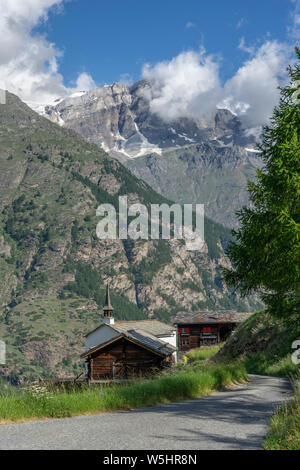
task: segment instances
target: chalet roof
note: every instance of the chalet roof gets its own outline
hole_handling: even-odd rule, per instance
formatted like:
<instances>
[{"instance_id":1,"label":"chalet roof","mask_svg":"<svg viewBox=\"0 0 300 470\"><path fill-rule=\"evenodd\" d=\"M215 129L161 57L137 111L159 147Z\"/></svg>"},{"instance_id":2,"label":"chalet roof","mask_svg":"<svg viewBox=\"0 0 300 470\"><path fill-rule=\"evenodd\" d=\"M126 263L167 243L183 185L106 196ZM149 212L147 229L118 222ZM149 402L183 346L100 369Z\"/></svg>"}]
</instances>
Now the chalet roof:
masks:
<instances>
[{"instance_id":1,"label":"chalet roof","mask_svg":"<svg viewBox=\"0 0 300 470\"><path fill-rule=\"evenodd\" d=\"M142 330L131 330L122 332L117 336L89 350L81 355L82 359L83 358L117 341L122 337L127 339L161 356L165 356L166 357L173 353L177 348Z\"/></svg>"},{"instance_id":2,"label":"chalet roof","mask_svg":"<svg viewBox=\"0 0 300 470\"><path fill-rule=\"evenodd\" d=\"M115 330L119 332L126 332L130 330L134 330L139 329L143 330L155 336L162 336L171 334L174 330L174 326L161 322L157 320L142 320L140 321L121 321L113 323L108 325L104 323L102 323L96 328L87 334L86 337L100 328L106 325Z\"/></svg>"},{"instance_id":3,"label":"chalet roof","mask_svg":"<svg viewBox=\"0 0 300 470\"><path fill-rule=\"evenodd\" d=\"M187 312L178 312L175 317L173 323L176 324L191 324L195 323L199 324L203 323L207 324L220 323L240 323L246 319L254 313L242 312L238 312L231 310L220 310L218 311L209 311Z\"/></svg>"},{"instance_id":4,"label":"chalet roof","mask_svg":"<svg viewBox=\"0 0 300 470\"><path fill-rule=\"evenodd\" d=\"M127 330L126 334L135 339L142 344L147 346L154 350L158 351L165 355L168 355L173 352L176 351L176 347L168 343L167 343L146 331L138 329L134 329L132 330Z\"/></svg>"},{"instance_id":5,"label":"chalet roof","mask_svg":"<svg viewBox=\"0 0 300 470\"><path fill-rule=\"evenodd\" d=\"M157 337L157 336L170 335L174 330L174 326L161 322L157 320L142 320L140 321L120 321L113 323L112 327L122 332L132 330L142 330L151 334Z\"/></svg>"}]
</instances>

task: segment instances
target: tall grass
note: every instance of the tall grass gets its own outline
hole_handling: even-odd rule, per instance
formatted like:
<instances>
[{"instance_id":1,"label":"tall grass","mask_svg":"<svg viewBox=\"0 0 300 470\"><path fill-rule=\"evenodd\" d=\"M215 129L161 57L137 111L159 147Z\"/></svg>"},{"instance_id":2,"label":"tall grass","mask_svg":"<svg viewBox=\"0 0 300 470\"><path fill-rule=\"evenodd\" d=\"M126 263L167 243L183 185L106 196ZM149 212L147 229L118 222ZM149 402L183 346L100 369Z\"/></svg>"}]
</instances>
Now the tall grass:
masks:
<instances>
[{"instance_id":1,"label":"tall grass","mask_svg":"<svg viewBox=\"0 0 300 470\"><path fill-rule=\"evenodd\" d=\"M294 400L280 407L277 413L272 418L270 428L263 446L265 450L300 450L300 376L295 385L295 396Z\"/></svg>"},{"instance_id":2,"label":"tall grass","mask_svg":"<svg viewBox=\"0 0 300 470\"><path fill-rule=\"evenodd\" d=\"M36 395L27 390L17 393L0 396L0 422L11 422L37 418L67 417L75 415L118 410L125 410L145 406L149 406L179 400L198 398L222 389L231 384L247 379L246 369L239 363L235 364L227 365L202 364L202 367L196 367L188 366L163 373L156 378L124 385L119 385L92 387L87 387L81 390L49 392Z\"/></svg>"},{"instance_id":3,"label":"tall grass","mask_svg":"<svg viewBox=\"0 0 300 470\"><path fill-rule=\"evenodd\" d=\"M299 366L292 362L290 353L284 356L266 353L260 352L262 353L253 353L245 356L242 360L249 374L250 373L264 375L283 377L295 377L299 370Z\"/></svg>"},{"instance_id":4,"label":"tall grass","mask_svg":"<svg viewBox=\"0 0 300 470\"><path fill-rule=\"evenodd\" d=\"M219 345L207 346L203 346L199 348L196 348L192 349L186 353L187 358L192 362L198 361L200 360L204 360L208 359L214 355L220 350L223 345L224 344L217 344Z\"/></svg>"}]
</instances>

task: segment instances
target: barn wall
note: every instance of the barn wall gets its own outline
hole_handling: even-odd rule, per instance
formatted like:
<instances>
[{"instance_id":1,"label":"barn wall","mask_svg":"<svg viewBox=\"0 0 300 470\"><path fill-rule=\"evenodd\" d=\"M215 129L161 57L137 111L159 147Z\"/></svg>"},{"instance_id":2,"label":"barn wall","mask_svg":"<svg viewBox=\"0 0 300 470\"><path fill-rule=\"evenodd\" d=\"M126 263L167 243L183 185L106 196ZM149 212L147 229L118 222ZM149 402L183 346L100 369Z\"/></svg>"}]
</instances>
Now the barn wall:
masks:
<instances>
[{"instance_id":1,"label":"barn wall","mask_svg":"<svg viewBox=\"0 0 300 470\"><path fill-rule=\"evenodd\" d=\"M115 378L126 378L137 375L142 375L151 373L153 370L153 366L157 368L162 366L163 359L147 350L124 339L121 340L108 346L102 350L91 355L90 364L90 377L92 380L109 379L113 379L113 368L115 372ZM124 363L120 363L123 359Z\"/></svg>"},{"instance_id":2,"label":"barn wall","mask_svg":"<svg viewBox=\"0 0 300 470\"><path fill-rule=\"evenodd\" d=\"M220 343L222 339L222 335L226 329L230 333L234 329L235 325L230 323L222 324L218 323L214 324L208 323L206 324L203 323L199 324L178 324L178 329L189 328L189 335L182 334L178 334L179 342L179 349L182 351L186 351L190 349L199 347L205 345L214 345ZM203 335L203 328L211 327L211 335Z\"/></svg>"}]
</instances>

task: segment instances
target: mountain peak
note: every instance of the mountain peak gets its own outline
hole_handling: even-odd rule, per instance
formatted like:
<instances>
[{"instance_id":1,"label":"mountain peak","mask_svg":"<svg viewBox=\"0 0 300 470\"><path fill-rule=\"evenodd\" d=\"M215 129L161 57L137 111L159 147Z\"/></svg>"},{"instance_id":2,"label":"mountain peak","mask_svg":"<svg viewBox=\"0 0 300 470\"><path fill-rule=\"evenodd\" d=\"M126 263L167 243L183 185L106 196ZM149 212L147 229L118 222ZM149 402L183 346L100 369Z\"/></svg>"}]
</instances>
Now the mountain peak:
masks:
<instances>
[{"instance_id":1,"label":"mountain peak","mask_svg":"<svg viewBox=\"0 0 300 470\"><path fill-rule=\"evenodd\" d=\"M163 151L205 141L218 141L220 145L227 145L230 138L233 145L242 145L250 147L254 138L247 137L238 118L227 109L216 109L215 115L211 118L198 120L185 117L169 122L152 113L149 100L151 84L145 80L140 80L131 86L121 83L115 83L94 89L78 96L70 96L53 106L46 106L45 115L51 120L63 126L73 129L89 141L95 143L113 156L124 162L129 159L145 155L148 148L150 152L156 151L159 155ZM133 140L135 145L130 145Z\"/></svg>"}]
</instances>

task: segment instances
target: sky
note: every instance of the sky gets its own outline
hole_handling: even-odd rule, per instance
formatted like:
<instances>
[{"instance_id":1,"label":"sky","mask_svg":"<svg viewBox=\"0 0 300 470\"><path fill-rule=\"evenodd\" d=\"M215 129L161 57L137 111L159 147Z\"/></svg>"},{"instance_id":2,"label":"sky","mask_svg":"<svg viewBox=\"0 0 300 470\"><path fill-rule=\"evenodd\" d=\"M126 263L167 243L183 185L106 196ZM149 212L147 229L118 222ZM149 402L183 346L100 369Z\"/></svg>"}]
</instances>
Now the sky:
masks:
<instances>
[{"instance_id":1,"label":"sky","mask_svg":"<svg viewBox=\"0 0 300 470\"><path fill-rule=\"evenodd\" d=\"M292 48L300 42L300 0L87 0L0 0L0 32L1 36L0 53L0 87L12 91L29 103L51 103L57 98L67 96L75 92L119 81L130 84L142 78L149 80L152 86L149 98L152 110L168 121L183 116L201 117L217 107L226 107L242 117L249 127L254 127L265 123L278 99L278 86L286 81L285 67L296 58Z\"/></svg>"}]
</instances>

